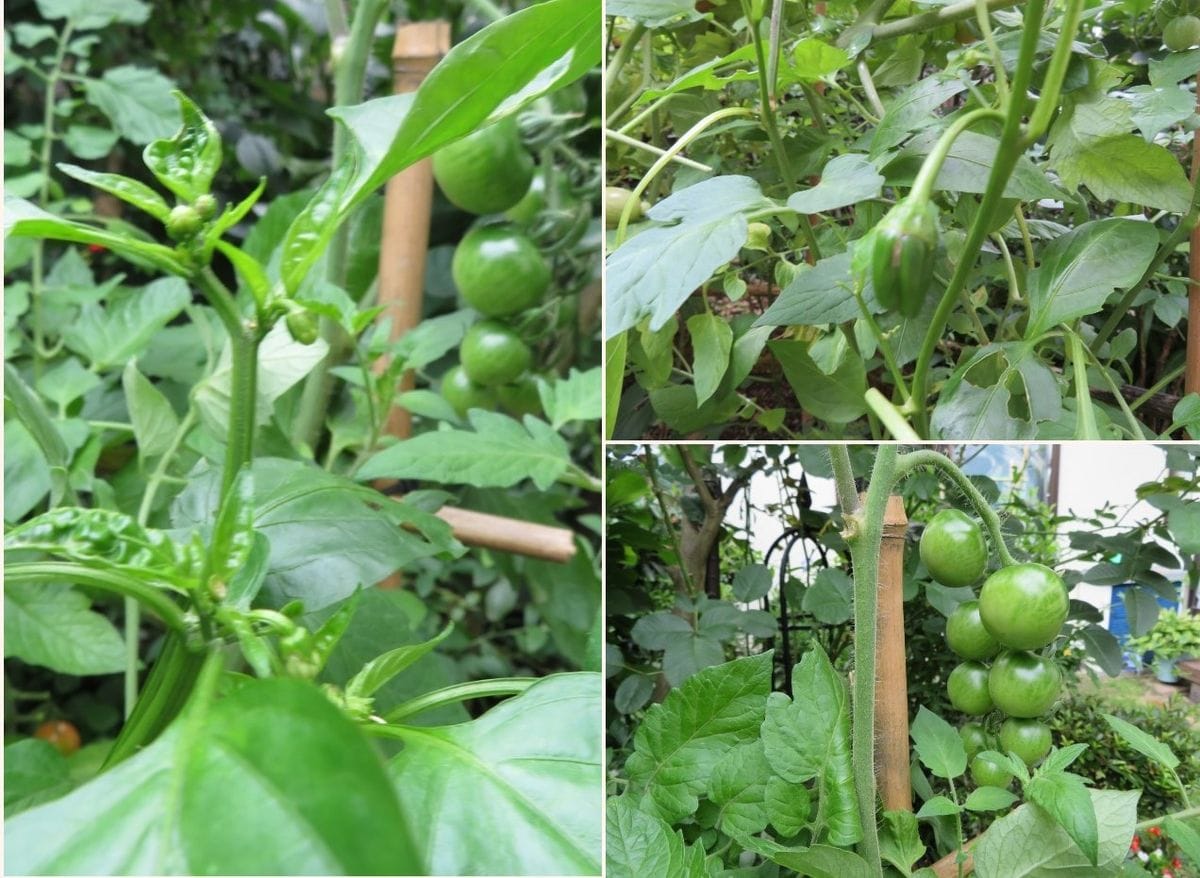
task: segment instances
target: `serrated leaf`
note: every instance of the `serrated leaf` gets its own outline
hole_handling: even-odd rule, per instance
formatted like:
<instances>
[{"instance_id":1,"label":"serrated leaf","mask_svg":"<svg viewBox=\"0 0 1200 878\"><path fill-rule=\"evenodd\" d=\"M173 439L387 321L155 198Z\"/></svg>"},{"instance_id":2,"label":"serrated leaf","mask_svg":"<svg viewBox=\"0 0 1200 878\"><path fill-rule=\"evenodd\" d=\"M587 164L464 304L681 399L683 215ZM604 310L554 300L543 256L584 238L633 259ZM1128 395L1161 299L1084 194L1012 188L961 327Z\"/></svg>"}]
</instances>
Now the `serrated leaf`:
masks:
<instances>
[{"instance_id":1,"label":"serrated leaf","mask_svg":"<svg viewBox=\"0 0 1200 878\"><path fill-rule=\"evenodd\" d=\"M768 652L705 669L648 710L634 738L634 751L625 764L633 794L641 800L641 806L673 824L695 811L706 788L713 768L732 747L757 738L764 715L766 697L770 688L772 654Z\"/></svg>"},{"instance_id":2,"label":"serrated leaf","mask_svg":"<svg viewBox=\"0 0 1200 878\"><path fill-rule=\"evenodd\" d=\"M428 480L448 484L468 484L478 487L508 487L530 479L539 489L546 490L567 471L571 463L568 445L547 423L527 415L523 424L505 415L474 408L468 415L473 431L451 429L424 433L399 443L378 453L366 462L357 474L362 481L383 478Z\"/></svg>"}]
</instances>

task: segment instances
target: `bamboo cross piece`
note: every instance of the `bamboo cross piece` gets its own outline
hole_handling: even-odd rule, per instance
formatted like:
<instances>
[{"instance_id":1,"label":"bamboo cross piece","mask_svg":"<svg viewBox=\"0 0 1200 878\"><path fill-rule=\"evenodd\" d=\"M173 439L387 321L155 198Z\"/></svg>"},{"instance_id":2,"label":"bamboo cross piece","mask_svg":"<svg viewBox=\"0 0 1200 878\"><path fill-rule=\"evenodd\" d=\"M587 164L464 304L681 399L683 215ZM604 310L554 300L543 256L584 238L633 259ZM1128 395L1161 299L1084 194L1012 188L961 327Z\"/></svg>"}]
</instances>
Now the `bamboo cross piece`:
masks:
<instances>
[{"instance_id":1,"label":"bamboo cross piece","mask_svg":"<svg viewBox=\"0 0 1200 878\"><path fill-rule=\"evenodd\" d=\"M570 562L576 553L574 533L569 529L551 526L444 505L436 515L451 526L454 537L465 545L516 554L532 558L565 564Z\"/></svg>"}]
</instances>

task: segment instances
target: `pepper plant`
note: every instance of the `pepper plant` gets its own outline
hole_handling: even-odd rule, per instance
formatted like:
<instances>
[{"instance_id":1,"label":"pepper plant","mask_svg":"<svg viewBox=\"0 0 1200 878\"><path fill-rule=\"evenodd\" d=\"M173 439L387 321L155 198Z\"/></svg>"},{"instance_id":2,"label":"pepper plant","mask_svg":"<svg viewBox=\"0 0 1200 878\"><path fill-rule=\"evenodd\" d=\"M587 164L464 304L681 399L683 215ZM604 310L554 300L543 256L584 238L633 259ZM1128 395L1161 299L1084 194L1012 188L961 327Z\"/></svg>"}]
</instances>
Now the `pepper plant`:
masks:
<instances>
[{"instance_id":1,"label":"pepper plant","mask_svg":"<svg viewBox=\"0 0 1200 878\"><path fill-rule=\"evenodd\" d=\"M1186 856L1200 863L1199 811L1176 776L1181 808L1137 822L1138 791L1096 790L1069 769L1087 745L1047 746L1045 730L1034 718L1033 693L1004 682L1006 662L1031 661L1049 665L1071 635L1061 628L1068 611L1063 585L1047 567L1014 561L996 512L960 468L939 452L879 446L865 465L855 465L848 446L832 446L828 467L834 477L842 530L853 572L853 652L850 679L835 668L819 645L813 645L794 666L790 691L773 691L773 653L761 652L703 669L643 713L627 758L610 772L608 875L703 874L722 868L790 870L801 875L918 876L974 874L991 878L1069 871L1098 876L1125 874L1128 841L1137 829L1160 825L1183 845ZM1010 715L995 736L972 721L961 731L922 705L911 721L913 766L900 766L919 803L916 811L880 809L876 777L876 745L883 730L875 716L877 680L904 670L880 667L876 655L880 555L888 500L906 481L933 476L962 498L966 512L932 519L920 552L936 569L958 577L966 566L980 579L990 556L999 568L986 579L975 608L986 629L982 634L959 622L945 630L950 647L971 654L989 636L1006 649L993 661L991 690ZM1170 747L1116 717L1104 717L1111 730L1170 774L1179 764ZM1018 601L1053 603L1053 613L1012 616ZM964 825L983 819L985 828L976 839L965 838ZM951 701L963 686L950 675ZM964 700L956 709L986 714Z\"/></svg>"},{"instance_id":2,"label":"pepper plant","mask_svg":"<svg viewBox=\"0 0 1200 878\"><path fill-rule=\"evenodd\" d=\"M234 243L229 231L250 217L266 183L227 205L211 191L224 151L218 127L186 96L177 92L182 127L149 143L143 159L160 189L129 177L62 164L58 170L119 199L161 223L162 236L65 216L5 193L5 235L98 247L159 278L138 289L118 289L124 275L95 290L44 277L29 290L32 322L89 362L89 369L43 345L4 366L7 426L30 469L6 498L5 569L6 655L63 674L126 673L126 717L112 743L82 749L56 725L6 747L5 867L13 873L170 874L597 874L599 870L599 640L595 613L561 627L571 672L454 681L437 651L470 638L429 611L426 562L452 566L466 551L435 512L448 495L411 486L402 497L387 497L365 480L415 478L486 488L533 480L551 501L557 484L592 492L597 481L576 461L556 427L592 416L577 394L522 422L496 412L472 410L473 431L452 427L387 448L375 430L349 444L334 418L324 467L312 461L313 447L283 435L275 407L328 353L339 332L363 345L362 374L385 351L392 359L376 382L396 388L401 373L440 358L462 335L444 321L428 321L392 347L375 328L376 309L358 307L328 281L339 231L382 183L416 161L576 81L597 63L596 3L550 0L498 20L452 50L416 92L335 108L341 147L328 177L281 229L268 209L249 241ZM155 356L150 338L158 332L167 339L156 355L185 374L193 359L208 364L184 398L170 398L137 367ZM142 464L105 479L114 431L137 442L116 444ZM400 569L418 577L419 592L385 591L371 587ZM175 346L170 323L186 313L200 347ZM576 539L577 559L566 581L587 581L590 543ZM106 616L114 596L124 601L124 644ZM366 396L369 417L384 419L393 396ZM145 681L138 687L143 629L153 636ZM27 323L5 322L11 340L23 341ZM80 275L78 254L57 263ZM366 64L362 40L347 55ZM6 700L38 698L6 687ZM473 718L463 704L493 705Z\"/></svg>"},{"instance_id":3,"label":"pepper plant","mask_svg":"<svg viewBox=\"0 0 1200 878\"><path fill-rule=\"evenodd\" d=\"M1190 148L1193 101L1188 83L1200 69L1200 52L1175 40L1163 47L1162 27L1122 18L1118 6L973 1L926 8L887 2L799 4L737 0L648 4L618 0L605 7L611 17L607 131L610 235L607 267L609 436L635 438L665 429L674 434L954 439L1141 438L1196 433L1200 400L1185 388L1187 265L1180 252L1200 212L1200 197L1177 153ZM1155 11L1163 24L1191 11L1164 0Z\"/></svg>"}]
</instances>

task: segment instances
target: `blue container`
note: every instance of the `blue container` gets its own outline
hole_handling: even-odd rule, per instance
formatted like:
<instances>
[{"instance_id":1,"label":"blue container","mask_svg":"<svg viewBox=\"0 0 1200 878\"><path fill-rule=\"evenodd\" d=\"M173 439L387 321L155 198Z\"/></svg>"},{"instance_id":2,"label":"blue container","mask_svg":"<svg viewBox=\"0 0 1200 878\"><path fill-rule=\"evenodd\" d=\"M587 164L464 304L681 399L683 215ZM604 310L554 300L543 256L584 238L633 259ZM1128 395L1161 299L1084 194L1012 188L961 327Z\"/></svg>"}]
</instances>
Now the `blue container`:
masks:
<instances>
[{"instance_id":1,"label":"blue container","mask_svg":"<svg viewBox=\"0 0 1200 878\"><path fill-rule=\"evenodd\" d=\"M1112 599L1109 617L1108 629L1119 641L1123 650L1126 642L1131 634L1124 599L1124 594L1132 585L1120 585L1112 587ZM1174 601L1170 601L1158 595L1157 602L1161 609L1176 609L1178 605L1178 598ZM1125 667L1131 670L1141 670L1126 653L1125 660ZM1179 584L1175 586L1177 596Z\"/></svg>"}]
</instances>

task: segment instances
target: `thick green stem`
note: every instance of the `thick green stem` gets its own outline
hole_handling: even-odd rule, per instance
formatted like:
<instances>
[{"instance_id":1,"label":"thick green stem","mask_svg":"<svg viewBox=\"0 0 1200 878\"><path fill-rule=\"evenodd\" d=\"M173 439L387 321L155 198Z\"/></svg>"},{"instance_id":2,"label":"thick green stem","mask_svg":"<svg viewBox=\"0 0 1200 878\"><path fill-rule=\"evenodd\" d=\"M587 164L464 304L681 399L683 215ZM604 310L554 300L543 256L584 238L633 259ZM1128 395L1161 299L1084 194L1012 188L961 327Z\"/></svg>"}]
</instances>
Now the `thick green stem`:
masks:
<instances>
[{"instance_id":1,"label":"thick green stem","mask_svg":"<svg viewBox=\"0 0 1200 878\"><path fill-rule=\"evenodd\" d=\"M927 385L932 358L937 345L991 226L991 219L1001 202L1009 178L1020 156L1021 121L1032 76L1045 0L1029 0L1018 61L1014 75L1009 106L986 190L949 284L938 305L920 350L913 377L912 398L919 434L928 435L929 417L926 408ZM974 6L972 1L968 5L973 14Z\"/></svg>"},{"instance_id":2,"label":"thick green stem","mask_svg":"<svg viewBox=\"0 0 1200 878\"><path fill-rule=\"evenodd\" d=\"M933 30L947 24L967 19L976 15L976 0L962 0L962 2L951 4L929 12L914 15L877 25L872 32L872 43L909 34ZM1025 0L987 0L986 7L988 11L993 11L1019 5Z\"/></svg>"},{"instance_id":3,"label":"thick green stem","mask_svg":"<svg viewBox=\"0 0 1200 878\"><path fill-rule=\"evenodd\" d=\"M1043 86L1022 140L1022 151L1030 146L1044 134L1057 107L1060 94L1072 53L1074 38L1079 29L1083 8L1083 0L1067 0L1063 22L1055 48L1043 80Z\"/></svg>"},{"instance_id":4,"label":"thick green stem","mask_svg":"<svg viewBox=\"0 0 1200 878\"><path fill-rule=\"evenodd\" d=\"M850 547L854 579L854 674L852 700L852 754L859 814L864 834L858 850L875 876L882 876L878 831L876 822L875 731L875 689L877 673L877 598L880 554L885 510L896 478L897 450L896 445L879 445L864 507L846 518L846 540ZM839 501L844 510L853 498L845 496L846 486L843 478L837 478Z\"/></svg>"},{"instance_id":5,"label":"thick green stem","mask_svg":"<svg viewBox=\"0 0 1200 878\"><path fill-rule=\"evenodd\" d=\"M390 723L397 723L409 717L432 709L473 699L489 697L502 697L520 694L537 682L537 678L500 678L462 683L430 692L409 700L392 709L384 718Z\"/></svg>"},{"instance_id":6,"label":"thick green stem","mask_svg":"<svg viewBox=\"0 0 1200 878\"><path fill-rule=\"evenodd\" d=\"M654 179L672 160L676 156L709 127L716 122L726 118L742 115L750 115L752 111L742 107L730 107L712 112L696 123L675 142L650 168L634 188L622 211L616 231L614 249L623 243L631 216L635 205L639 204L644 193Z\"/></svg>"},{"instance_id":7,"label":"thick green stem","mask_svg":"<svg viewBox=\"0 0 1200 878\"><path fill-rule=\"evenodd\" d=\"M218 313L228 333L231 357L231 374L230 407L221 496L222 504L232 489L238 474L253 459L253 445L256 422L257 380L257 354L262 335L261 328L242 319L231 295L209 267L198 272L197 280L210 303Z\"/></svg>"},{"instance_id":8,"label":"thick green stem","mask_svg":"<svg viewBox=\"0 0 1200 878\"><path fill-rule=\"evenodd\" d=\"M184 613L170 596L158 588L113 571L97 569L72 562L38 561L7 565L4 570L5 581L9 583L55 583L68 582L84 585L124 597L135 599L157 616L171 629L182 632L185 628Z\"/></svg>"},{"instance_id":9,"label":"thick green stem","mask_svg":"<svg viewBox=\"0 0 1200 878\"><path fill-rule=\"evenodd\" d=\"M999 516L963 471L947 457L939 452L928 450L917 450L902 456L897 466L897 481L902 480L920 467L930 467L953 483L966 497L987 531L1001 566L1010 566L1016 563L1004 539Z\"/></svg>"},{"instance_id":10,"label":"thick green stem","mask_svg":"<svg viewBox=\"0 0 1200 878\"><path fill-rule=\"evenodd\" d=\"M957 138L970 127L980 121L988 119L1004 121L1005 117L1001 111L985 108L981 108L966 113L956 119L942 134L932 150L925 158L910 192L910 197L920 200L927 200L931 197L937 177Z\"/></svg>"},{"instance_id":11,"label":"thick green stem","mask_svg":"<svg viewBox=\"0 0 1200 878\"><path fill-rule=\"evenodd\" d=\"M646 33L646 26L640 23L635 23L625 38L622 44L609 62L605 72L603 84L605 95L611 99L612 88L638 44Z\"/></svg>"},{"instance_id":12,"label":"thick green stem","mask_svg":"<svg viewBox=\"0 0 1200 878\"><path fill-rule=\"evenodd\" d=\"M839 503L839 507L844 516L855 513L859 507L859 500L854 478L848 448L844 443L830 446L831 463L835 481L836 493Z\"/></svg>"},{"instance_id":13,"label":"thick green stem","mask_svg":"<svg viewBox=\"0 0 1200 878\"><path fill-rule=\"evenodd\" d=\"M293 427L293 436L310 448L316 445L335 385L331 370L343 360L350 346L343 330L331 320L321 317L321 337L329 344L326 354L306 378ZM356 5L343 53L336 63L333 101L335 106L346 106L359 103L363 96L366 69L374 42L374 33L380 19L389 6L387 0L361 0ZM350 223L344 220L334 234L326 252L326 279L335 286L344 288L349 248ZM348 134L343 125L334 124L331 167L338 168L346 163L349 146Z\"/></svg>"},{"instance_id":14,"label":"thick green stem","mask_svg":"<svg viewBox=\"0 0 1200 878\"><path fill-rule=\"evenodd\" d=\"M921 438L904 418L903 414L877 389L873 387L866 391L865 400L869 408L879 420L883 426L894 439L904 442L920 442Z\"/></svg>"},{"instance_id":15,"label":"thick green stem","mask_svg":"<svg viewBox=\"0 0 1200 878\"><path fill-rule=\"evenodd\" d=\"M166 636L161 653L151 669L140 697L103 763L102 770L107 770L132 755L160 734L178 714L192 693L198 676L205 662L206 651L189 651L182 634L171 632Z\"/></svg>"}]
</instances>

